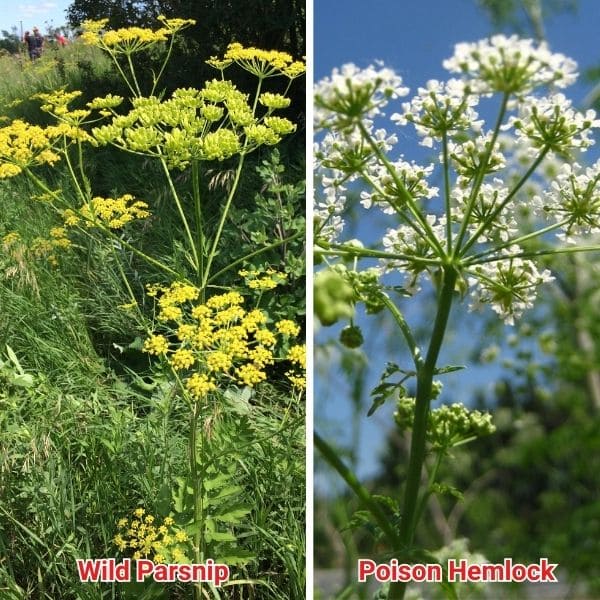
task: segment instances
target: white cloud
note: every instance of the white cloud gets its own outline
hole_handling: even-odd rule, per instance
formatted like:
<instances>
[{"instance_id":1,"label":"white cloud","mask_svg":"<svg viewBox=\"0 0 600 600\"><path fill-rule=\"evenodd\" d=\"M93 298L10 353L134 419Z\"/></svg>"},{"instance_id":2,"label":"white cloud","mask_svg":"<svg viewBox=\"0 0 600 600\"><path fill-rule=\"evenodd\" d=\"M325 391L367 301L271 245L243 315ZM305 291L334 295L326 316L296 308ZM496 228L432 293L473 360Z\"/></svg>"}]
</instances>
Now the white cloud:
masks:
<instances>
[{"instance_id":1,"label":"white cloud","mask_svg":"<svg viewBox=\"0 0 600 600\"><path fill-rule=\"evenodd\" d=\"M18 9L21 16L25 19L30 19L28 18L43 16L51 12L57 8L57 4L54 2L40 2L42 3L30 4L23 4L19 5Z\"/></svg>"}]
</instances>

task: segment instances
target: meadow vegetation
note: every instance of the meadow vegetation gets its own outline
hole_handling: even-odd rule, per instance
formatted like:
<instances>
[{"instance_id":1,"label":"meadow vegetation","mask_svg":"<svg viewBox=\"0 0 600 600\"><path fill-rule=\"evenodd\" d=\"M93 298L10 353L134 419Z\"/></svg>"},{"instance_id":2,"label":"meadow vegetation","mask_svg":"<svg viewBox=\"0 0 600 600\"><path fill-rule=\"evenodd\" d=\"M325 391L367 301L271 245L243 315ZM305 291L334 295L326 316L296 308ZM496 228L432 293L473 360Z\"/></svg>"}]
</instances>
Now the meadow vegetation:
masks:
<instances>
[{"instance_id":1,"label":"meadow vegetation","mask_svg":"<svg viewBox=\"0 0 600 600\"><path fill-rule=\"evenodd\" d=\"M8 599L185 598L304 598L305 433L303 388L304 276L304 165L302 133L285 115L286 100L282 91L267 96L271 77L299 85L303 67L285 54L238 47L222 48L211 88L174 90L170 81L142 68L168 58L171 41L187 23L167 19L153 29L140 30L110 41L99 25L87 24L88 36L33 62L11 56L0 57L0 146L0 544L0 597ZM143 557L166 562L199 562L210 557L231 565L232 578L226 585L81 583L77 575L76 558ZM130 533L139 525L152 532L152 522L168 524L168 535ZM151 141L139 139L153 127ZM127 45L147 39L147 47Z\"/></svg>"}]
</instances>

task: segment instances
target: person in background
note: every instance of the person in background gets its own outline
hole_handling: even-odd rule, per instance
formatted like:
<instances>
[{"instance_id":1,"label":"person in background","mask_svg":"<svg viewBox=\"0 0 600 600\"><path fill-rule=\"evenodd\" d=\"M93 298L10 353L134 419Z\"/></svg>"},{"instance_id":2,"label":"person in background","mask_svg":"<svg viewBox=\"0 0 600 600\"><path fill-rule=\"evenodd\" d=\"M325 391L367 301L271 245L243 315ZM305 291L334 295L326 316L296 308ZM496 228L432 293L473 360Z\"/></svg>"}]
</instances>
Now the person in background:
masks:
<instances>
[{"instance_id":1,"label":"person in background","mask_svg":"<svg viewBox=\"0 0 600 600\"><path fill-rule=\"evenodd\" d=\"M55 34L55 39L58 47L61 48L66 46L67 44L67 40L63 33L62 34L59 30Z\"/></svg>"},{"instance_id":2,"label":"person in background","mask_svg":"<svg viewBox=\"0 0 600 600\"><path fill-rule=\"evenodd\" d=\"M26 32L25 40L28 46L29 55L31 60L35 60L41 57L42 51L43 51L44 39L40 33L38 28L34 26L33 31L33 35L29 35L28 36Z\"/></svg>"},{"instance_id":3,"label":"person in background","mask_svg":"<svg viewBox=\"0 0 600 600\"><path fill-rule=\"evenodd\" d=\"M35 60L34 51L34 42L33 37L28 30L24 32L23 41L27 46L28 53L31 60Z\"/></svg>"}]
</instances>

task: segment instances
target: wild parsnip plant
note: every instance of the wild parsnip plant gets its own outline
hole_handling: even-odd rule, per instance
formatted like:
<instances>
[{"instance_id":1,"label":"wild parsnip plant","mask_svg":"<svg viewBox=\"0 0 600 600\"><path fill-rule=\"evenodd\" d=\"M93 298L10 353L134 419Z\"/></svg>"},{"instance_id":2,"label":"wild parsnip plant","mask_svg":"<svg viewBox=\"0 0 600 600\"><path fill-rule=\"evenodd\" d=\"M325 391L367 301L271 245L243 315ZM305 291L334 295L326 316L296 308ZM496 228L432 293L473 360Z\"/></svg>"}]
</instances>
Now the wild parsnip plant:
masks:
<instances>
[{"instance_id":1,"label":"wild parsnip plant","mask_svg":"<svg viewBox=\"0 0 600 600\"><path fill-rule=\"evenodd\" d=\"M509 326L533 305L539 289L554 278L542 264L543 256L598 250L590 236L600 232L600 161L590 167L580 166L578 155L593 144L593 131L600 126L594 111L578 112L560 90L576 81L576 63L530 40L499 35L478 42L458 44L444 66L454 76L445 81L430 81L408 101L399 101L409 93L400 76L380 63L361 69L349 63L316 85L315 116L319 140L316 151L321 192L316 204L315 256L323 265L315 280L315 311L324 326L349 319L340 341L351 348L362 344L362 333L354 321L356 304L364 303L367 314L388 310L398 328L398 355L407 347L412 365L388 364L374 392L370 415L389 398L397 397L396 424L400 431L411 431L410 454L402 497L384 501L370 493L340 459L330 444L316 433L316 447L358 495L391 554L401 562L436 562L430 553L415 545L415 536L429 496L445 489L437 479L438 468L454 447L494 431L490 416L457 404L432 408L432 402L443 395L439 376L463 368L437 364L454 303L466 301L473 312L488 306ZM349 192L359 189L365 224L385 215L388 226L380 240L371 244L344 238L344 218ZM436 309L426 347L421 347L402 310L403 302L416 302L431 287L435 291ZM423 165L404 158L401 140L409 136L404 128L413 127L423 146L431 149L431 162ZM405 583L391 583L386 597L397 599L405 596ZM491 125L476 112L485 103L484 112L498 111ZM405 383L415 380L415 396L410 398ZM451 586L444 586L448 597L455 597ZM441 190L430 183L437 176Z\"/></svg>"},{"instance_id":2,"label":"wild parsnip plant","mask_svg":"<svg viewBox=\"0 0 600 600\"><path fill-rule=\"evenodd\" d=\"M157 560L202 562L210 557L241 568L259 559L240 546L239 534L253 507L243 498L236 464L243 464L243 452L299 426L294 409L304 392L305 348L300 338L301 326L290 319L274 318L259 306L263 295L286 281L287 275L272 269L256 270L253 260L301 237L301 230L263 242L260 247L224 265L218 261L247 156L260 148L273 147L297 129L295 124L277 113L291 105L286 93L293 80L304 73L304 65L287 54L231 44L223 57L208 60L218 75L201 89L176 89L168 99L159 87L176 37L193 20L161 18L158 30L134 27L106 31L106 21L84 22L81 41L105 51L131 94L129 99L111 94L80 104L81 91L61 88L35 95L53 122L45 127L18 118L0 127L0 179L24 178L40 192L34 199L47 205L56 214L57 224L32 247L16 232L5 233L1 242L12 258L43 259L60 268L66 251L88 244L105 250L115 263L130 301L113 309L128 312L141 335L130 345L155 363L151 382L138 377L138 384L147 390L161 390L165 451L170 419L185 413L187 421L187 467L165 457L157 471L165 483L155 501L161 514L147 514L134 528L131 523L115 524L114 549L134 558L152 555ZM157 163L179 220L172 252L185 257L182 262L140 246L140 231L153 226L154 210L152 197L139 198L124 188L107 197L96 192L98 186L88 169L89 155L103 146ZM280 428L258 439L249 414L249 401L265 382L284 388L288 401ZM235 165L223 203L210 202L202 196L206 169L217 161ZM160 68L152 76L150 89L144 90L134 55L152 50L164 53ZM233 64L251 74L256 82L253 95L241 91L224 74ZM220 592L212 586L196 584L193 597L218 597ZM268 91L268 79L279 78L288 82L283 94ZM219 423L229 417L238 426L234 440ZM237 577L228 585L261 584L260 580ZM143 276L129 265L130 257L144 265ZM51 177L57 169L65 169L68 179ZM234 289L225 278L240 271ZM180 545L169 546L171 526ZM124 519L135 507L123 506ZM160 517L161 527L151 526ZM145 537L138 535L143 524Z\"/></svg>"}]
</instances>

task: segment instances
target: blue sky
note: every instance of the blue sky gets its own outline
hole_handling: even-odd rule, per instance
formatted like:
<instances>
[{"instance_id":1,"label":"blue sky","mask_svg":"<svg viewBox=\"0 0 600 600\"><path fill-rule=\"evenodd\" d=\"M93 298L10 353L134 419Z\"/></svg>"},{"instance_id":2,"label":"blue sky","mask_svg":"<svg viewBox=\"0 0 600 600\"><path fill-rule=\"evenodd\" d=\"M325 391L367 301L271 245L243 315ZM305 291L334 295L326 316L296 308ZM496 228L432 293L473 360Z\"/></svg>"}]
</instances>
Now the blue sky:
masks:
<instances>
[{"instance_id":1,"label":"blue sky","mask_svg":"<svg viewBox=\"0 0 600 600\"><path fill-rule=\"evenodd\" d=\"M442 68L442 60L452 55L454 44L463 41L475 41L492 33L492 27L484 12L477 7L475 0L374 0L370 3L356 0L314 0L315 79L319 79L330 73L332 68L351 61L363 67L379 58L402 75L404 82L413 90L431 78L444 79L449 75ZM600 48L597 43L600 26L600 2L596 0L580 0L577 13L551 17L546 23L547 38L552 49L574 58L582 70L600 64ZM349 391L339 368L322 373L316 372L315 421L318 430L341 440L348 440L351 430L352 410L347 399ZM393 406L386 407L369 419L365 416L368 398L363 398L364 408L361 418L361 441L359 451L359 472L363 478L375 472L385 430L389 423ZM476 389L488 389L501 373L500 368L471 368L445 377L445 400L468 402ZM450 338L445 355L441 359L446 364L464 364L470 362L477 338L481 336L481 321L455 311L455 320L460 314L459 327ZM367 380L371 387L376 384L387 358L378 345L385 336L373 334L370 330L365 349L375 368L368 373ZM575 104L581 103L592 87L580 78L580 82L565 91ZM411 146L412 141L406 138L403 150L408 159L422 157L422 150ZM410 322L419 323L423 317L417 308L406 315ZM321 329L318 338L320 342L335 336L336 330ZM315 481L316 488L330 486L331 482L318 475ZM586 160L596 160L600 148L596 145L586 156ZM359 225L360 237L368 235ZM323 364L323 360L317 357L316 365ZM390 358L398 363L400 357Z\"/></svg>"},{"instance_id":2,"label":"blue sky","mask_svg":"<svg viewBox=\"0 0 600 600\"><path fill-rule=\"evenodd\" d=\"M20 29L22 23L23 31L30 30L36 25L42 32L46 29L46 22L56 27L66 24L65 10L72 3L68 0L28 1L0 0L0 30L5 30L10 32L13 26L17 27L17 31L20 35Z\"/></svg>"},{"instance_id":3,"label":"blue sky","mask_svg":"<svg viewBox=\"0 0 600 600\"><path fill-rule=\"evenodd\" d=\"M397 70L412 90L430 78L444 78L446 74L441 65L443 59L451 56L455 42L474 41L493 32L484 12L477 8L475 0L373 0L369 4L356 0L348 0L342 3L335 0L315 0L314 13L315 75L317 79L330 73L331 69L346 62L353 62L364 67L375 59L380 59ZM579 7L576 13L551 17L547 24L547 34L552 48L576 59L582 68L594 65L600 58L597 42L600 25L600 2L596 0L579 0ZM580 97L581 89L577 89L577 94L570 93L575 101Z\"/></svg>"}]
</instances>

